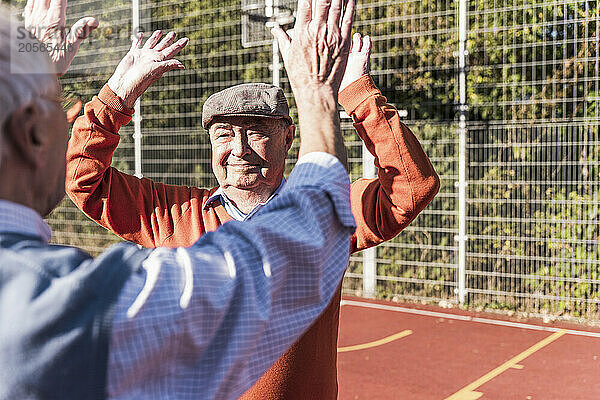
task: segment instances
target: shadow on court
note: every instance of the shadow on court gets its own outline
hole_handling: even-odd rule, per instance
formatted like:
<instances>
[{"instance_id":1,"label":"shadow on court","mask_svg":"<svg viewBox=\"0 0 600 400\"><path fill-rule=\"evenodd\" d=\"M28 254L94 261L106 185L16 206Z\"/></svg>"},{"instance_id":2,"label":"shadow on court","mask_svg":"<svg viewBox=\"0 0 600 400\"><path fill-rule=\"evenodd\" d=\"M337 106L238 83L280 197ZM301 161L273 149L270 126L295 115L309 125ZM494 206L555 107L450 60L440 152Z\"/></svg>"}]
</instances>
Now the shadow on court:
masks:
<instances>
[{"instance_id":1,"label":"shadow on court","mask_svg":"<svg viewBox=\"0 0 600 400\"><path fill-rule=\"evenodd\" d=\"M542 400L600 400L600 329L564 324L545 324L540 321L509 319L493 314L474 313L423 306L405 305L345 297L342 301L338 353L339 399L344 400L412 399L417 400L533 399Z\"/></svg>"}]
</instances>

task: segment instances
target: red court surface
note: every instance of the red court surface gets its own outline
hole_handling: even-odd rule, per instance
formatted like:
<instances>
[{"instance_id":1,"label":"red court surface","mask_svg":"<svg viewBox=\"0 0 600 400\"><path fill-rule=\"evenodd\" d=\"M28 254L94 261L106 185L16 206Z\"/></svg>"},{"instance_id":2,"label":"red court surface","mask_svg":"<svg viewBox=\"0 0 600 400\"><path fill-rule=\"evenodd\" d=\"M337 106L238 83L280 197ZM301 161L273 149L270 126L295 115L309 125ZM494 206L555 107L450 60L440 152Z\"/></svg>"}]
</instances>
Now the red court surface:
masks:
<instances>
[{"instance_id":1,"label":"red court surface","mask_svg":"<svg viewBox=\"0 0 600 400\"><path fill-rule=\"evenodd\" d=\"M338 351L339 399L344 400L412 399L417 400L533 399L540 400L600 400L600 329L576 325L554 324L505 318L496 314L470 313L459 310L381 302L347 297L342 301L340 333Z\"/></svg>"}]
</instances>

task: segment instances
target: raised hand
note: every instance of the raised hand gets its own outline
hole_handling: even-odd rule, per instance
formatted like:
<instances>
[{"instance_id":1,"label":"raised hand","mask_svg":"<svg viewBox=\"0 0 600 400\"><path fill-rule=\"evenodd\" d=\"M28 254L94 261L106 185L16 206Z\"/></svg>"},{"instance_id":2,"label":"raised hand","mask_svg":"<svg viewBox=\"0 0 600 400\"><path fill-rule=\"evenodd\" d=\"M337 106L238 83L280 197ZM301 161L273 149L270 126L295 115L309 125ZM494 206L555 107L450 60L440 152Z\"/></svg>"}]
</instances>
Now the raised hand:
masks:
<instances>
[{"instance_id":1,"label":"raised hand","mask_svg":"<svg viewBox=\"0 0 600 400\"><path fill-rule=\"evenodd\" d=\"M171 70L185 68L181 62L173 58L188 44L189 38L183 38L175 41L175 32L170 32L161 40L162 32L157 29L141 48L143 34L138 35L134 40L129 51L119 64L107 85L121 98L125 106L132 108L135 102L145 91L149 86L155 82L165 73Z\"/></svg>"},{"instance_id":2,"label":"raised hand","mask_svg":"<svg viewBox=\"0 0 600 400\"><path fill-rule=\"evenodd\" d=\"M347 155L340 129L340 122L337 107L338 92L346 66L351 39L352 20L355 7L355 0L348 0L343 11L343 0L315 0L313 5L310 0L299 0L296 22L291 37L278 27L271 31L277 39L298 108L301 142L299 152L300 157L310 152L326 152L335 156L347 167Z\"/></svg>"},{"instance_id":3,"label":"raised hand","mask_svg":"<svg viewBox=\"0 0 600 400\"><path fill-rule=\"evenodd\" d=\"M355 33L352 42L345 71L339 90L340 92L349 85L360 78L361 76L369 74L370 71L369 64L371 52L371 40L369 36L361 37L361 33Z\"/></svg>"},{"instance_id":4,"label":"raised hand","mask_svg":"<svg viewBox=\"0 0 600 400\"><path fill-rule=\"evenodd\" d=\"M77 21L71 28L67 35L66 26L65 28L67 0L28 0L23 14L25 21L25 26L27 30L35 36L38 40L44 44L54 65L54 70L58 75L62 75L66 72L77 52L82 41L87 38L91 31L98 27L98 21L92 17L85 17Z\"/></svg>"},{"instance_id":5,"label":"raised hand","mask_svg":"<svg viewBox=\"0 0 600 400\"><path fill-rule=\"evenodd\" d=\"M315 0L313 5L310 0L299 0L296 22L291 37L280 28L275 28L271 31L277 39L292 88L296 97L306 91L320 90L324 88L332 90L336 101L339 88L345 69L351 42L351 29L355 6L355 0L349 0L344 11L342 0Z\"/></svg>"}]
</instances>

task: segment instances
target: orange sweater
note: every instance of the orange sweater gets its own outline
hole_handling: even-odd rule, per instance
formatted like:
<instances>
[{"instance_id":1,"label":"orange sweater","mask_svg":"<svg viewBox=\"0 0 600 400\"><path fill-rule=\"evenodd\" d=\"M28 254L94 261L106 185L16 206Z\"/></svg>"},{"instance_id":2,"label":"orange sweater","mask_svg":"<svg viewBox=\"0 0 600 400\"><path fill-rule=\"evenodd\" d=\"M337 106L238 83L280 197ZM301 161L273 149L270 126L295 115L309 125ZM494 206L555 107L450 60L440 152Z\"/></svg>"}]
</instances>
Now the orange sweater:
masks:
<instances>
[{"instance_id":1,"label":"orange sweater","mask_svg":"<svg viewBox=\"0 0 600 400\"><path fill-rule=\"evenodd\" d=\"M111 167L112 155L119 142L118 130L132 119L133 110L124 107L119 98L105 85L99 95L85 106L85 112L74 124L67 154L67 193L78 207L93 220L125 239L149 247L167 246L172 247L192 245L203 233L213 230L231 219L219 201L204 210L203 204L217 188L207 189L169 185L125 174ZM356 252L376 245L394 237L416 217L438 192L439 179L415 136L400 120L396 109L388 104L369 76L363 76L340 93L339 100L353 120L358 133L375 159L379 178L358 180L351 185L351 206L358 227L351 240L351 251ZM247 399L315 399L324 400L337 398L337 372L336 368L340 289L328 308L306 333L288 350L242 398Z\"/></svg>"}]
</instances>

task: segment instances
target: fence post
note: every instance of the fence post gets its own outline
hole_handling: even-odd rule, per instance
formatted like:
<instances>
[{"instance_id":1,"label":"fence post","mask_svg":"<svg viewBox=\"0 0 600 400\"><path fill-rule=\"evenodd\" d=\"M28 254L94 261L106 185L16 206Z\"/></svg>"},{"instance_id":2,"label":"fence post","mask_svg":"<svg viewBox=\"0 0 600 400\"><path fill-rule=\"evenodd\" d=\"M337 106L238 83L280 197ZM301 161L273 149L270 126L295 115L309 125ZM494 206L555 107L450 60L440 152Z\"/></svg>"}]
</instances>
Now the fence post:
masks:
<instances>
[{"instance_id":1,"label":"fence post","mask_svg":"<svg viewBox=\"0 0 600 400\"><path fill-rule=\"evenodd\" d=\"M274 39L272 45L272 85L280 87L280 72L281 66L279 56L279 48L277 39Z\"/></svg>"},{"instance_id":2,"label":"fence post","mask_svg":"<svg viewBox=\"0 0 600 400\"><path fill-rule=\"evenodd\" d=\"M133 136L134 142L134 160L135 176L142 179L142 141L141 143L142 136L141 123L142 119L140 98L138 98L134 105L134 114L133 118L134 128L134 132ZM132 0L132 40L138 35L140 34L140 17L139 0Z\"/></svg>"},{"instance_id":3,"label":"fence post","mask_svg":"<svg viewBox=\"0 0 600 400\"><path fill-rule=\"evenodd\" d=\"M376 246L362 251L363 263L363 296L369 298L376 298L376 276L377 272L376 253L377 251ZM374 156L369 152L363 141L362 146L362 176L365 178L375 178L375 173Z\"/></svg>"},{"instance_id":4,"label":"fence post","mask_svg":"<svg viewBox=\"0 0 600 400\"><path fill-rule=\"evenodd\" d=\"M466 199L467 179L467 161L466 157L467 135L467 117L468 107L467 103L466 62L466 56L469 54L466 48L467 36L467 0L459 0L458 19L459 23L458 30L458 50L459 110L458 147L459 156L458 175L458 180L455 185L458 187L458 236L455 238L458 242L458 287L457 294L459 304L464 304L466 295L466 267L467 215Z\"/></svg>"},{"instance_id":5,"label":"fence post","mask_svg":"<svg viewBox=\"0 0 600 400\"><path fill-rule=\"evenodd\" d=\"M276 86L280 86L280 72L281 66L279 56L279 48L277 39L273 37L272 46L272 62L271 66L272 70L272 84ZM265 23L268 28L280 27L276 18L279 13L279 7L278 0L265 0L265 16L273 20L273 21Z\"/></svg>"}]
</instances>

